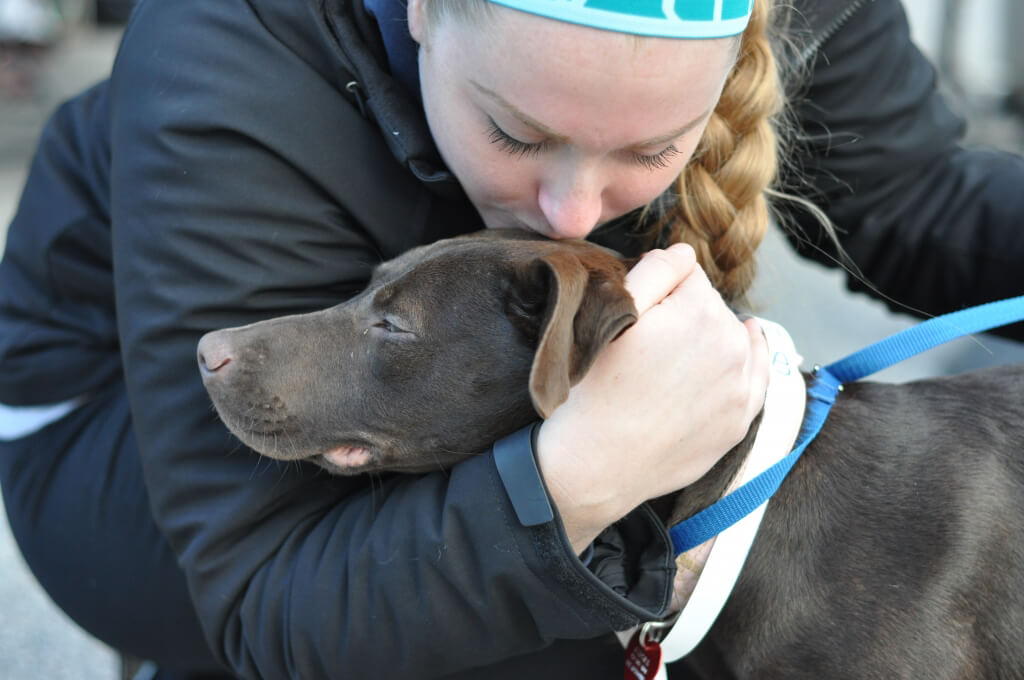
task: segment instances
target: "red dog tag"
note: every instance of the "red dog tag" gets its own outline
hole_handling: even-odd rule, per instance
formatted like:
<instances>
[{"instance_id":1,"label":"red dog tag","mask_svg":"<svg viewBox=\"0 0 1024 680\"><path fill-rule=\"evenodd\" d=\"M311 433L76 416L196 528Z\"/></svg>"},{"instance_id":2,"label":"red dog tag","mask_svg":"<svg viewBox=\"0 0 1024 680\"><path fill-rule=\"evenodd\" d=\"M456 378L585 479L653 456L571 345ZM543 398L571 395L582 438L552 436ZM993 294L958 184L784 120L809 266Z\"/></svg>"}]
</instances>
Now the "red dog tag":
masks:
<instances>
[{"instance_id":1,"label":"red dog tag","mask_svg":"<svg viewBox=\"0 0 1024 680\"><path fill-rule=\"evenodd\" d=\"M656 641L651 640L641 641L641 630L638 630L631 638L625 650L625 671L624 676L625 680L653 680L658 672L661 664L662 652L661 645Z\"/></svg>"}]
</instances>

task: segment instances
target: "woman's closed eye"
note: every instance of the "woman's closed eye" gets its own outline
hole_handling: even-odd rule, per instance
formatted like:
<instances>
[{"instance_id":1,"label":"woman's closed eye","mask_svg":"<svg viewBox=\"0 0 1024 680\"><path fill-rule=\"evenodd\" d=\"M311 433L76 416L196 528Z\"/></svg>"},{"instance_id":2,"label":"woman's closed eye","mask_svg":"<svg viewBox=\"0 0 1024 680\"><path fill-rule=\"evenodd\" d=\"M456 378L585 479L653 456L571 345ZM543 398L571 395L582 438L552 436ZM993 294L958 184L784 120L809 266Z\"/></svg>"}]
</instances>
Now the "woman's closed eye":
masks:
<instances>
[{"instance_id":1,"label":"woman's closed eye","mask_svg":"<svg viewBox=\"0 0 1024 680\"><path fill-rule=\"evenodd\" d=\"M524 142L510 135L498 126L494 120L489 118L489 141L498 146L500 150L513 156L521 158L533 157L553 146L553 142L547 139L537 142ZM645 154L635 151L631 152L632 161L651 171L667 167L671 159L680 153L673 143L655 154Z\"/></svg>"},{"instance_id":2,"label":"woman's closed eye","mask_svg":"<svg viewBox=\"0 0 1024 680\"><path fill-rule=\"evenodd\" d=\"M642 154L637 152L633 152L633 157L636 162L650 170L656 170L668 167L672 158L680 153L674 144L671 144L661 151L654 154Z\"/></svg>"},{"instance_id":3,"label":"woman's closed eye","mask_svg":"<svg viewBox=\"0 0 1024 680\"><path fill-rule=\"evenodd\" d=\"M513 137L500 128L494 120L489 118L489 141L494 144L498 145L500 150L513 156L520 157L531 157L545 150L551 146L551 142L547 140L532 143L524 142Z\"/></svg>"}]
</instances>

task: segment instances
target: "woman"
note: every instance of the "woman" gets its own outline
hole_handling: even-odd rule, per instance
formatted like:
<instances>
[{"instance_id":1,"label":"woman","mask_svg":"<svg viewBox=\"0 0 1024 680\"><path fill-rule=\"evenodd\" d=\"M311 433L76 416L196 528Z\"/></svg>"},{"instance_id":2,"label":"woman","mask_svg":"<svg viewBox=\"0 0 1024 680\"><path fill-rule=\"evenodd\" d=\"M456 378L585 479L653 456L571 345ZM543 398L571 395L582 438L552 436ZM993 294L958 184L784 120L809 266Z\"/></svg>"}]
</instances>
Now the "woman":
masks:
<instances>
[{"instance_id":1,"label":"woman","mask_svg":"<svg viewBox=\"0 0 1024 680\"><path fill-rule=\"evenodd\" d=\"M767 35L769 2L758 0L740 38L639 38L621 29L572 25L534 8L391 1L283 3L142 2L127 29L111 78L60 109L45 132L0 267L0 401L9 407L50 406L36 424L18 407L0 457L0 477L12 527L30 567L57 603L95 637L185 677L425 677L620 676L623 653L610 633L664 613L673 571L667 537L643 501L693 482L740 438L761 404L767 363L755 323L739 324L714 289L735 298L749 285L753 253L768 217L764 197L775 171L773 120L782 99ZM696 252L677 246L645 259L630 275L630 288L644 313L539 431L535 450L520 442L515 464L538 467L555 512L547 522L522 527L512 507L522 499L502 482L491 451L423 477L329 478L315 470L263 461L233 442L210 408L194 365L195 340L206 330L326 306L358 292L375 264L418 244L485 226L518 226L555 238L593 236L630 252L685 239ZM936 99L931 71L910 44L898 2L810 2L793 21L794 66L813 67L801 113L804 172L863 270L898 299L939 311L1014 288L1011 265L989 274L998 257L1013 258L1008 215L1019 213L1019 160L961 154L952 141L961 124ZM818 224L798 213L792 219L807 229Z\"/></svg>"}]
</instances>

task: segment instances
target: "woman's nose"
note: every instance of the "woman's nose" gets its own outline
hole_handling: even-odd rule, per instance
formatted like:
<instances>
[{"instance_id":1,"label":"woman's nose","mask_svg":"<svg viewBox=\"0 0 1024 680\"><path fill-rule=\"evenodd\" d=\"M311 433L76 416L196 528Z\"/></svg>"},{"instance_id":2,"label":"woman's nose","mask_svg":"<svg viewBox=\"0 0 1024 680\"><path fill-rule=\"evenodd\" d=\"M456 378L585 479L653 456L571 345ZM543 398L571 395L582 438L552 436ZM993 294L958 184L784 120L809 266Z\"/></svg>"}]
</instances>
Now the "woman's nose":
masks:
<instances>
[{"instance_id":1,"label":"woman's nose","mask_svg":"<svg viewBox=\"0 0 1024 680\"><path fill-rule=\"evenodd\" d=\"M541 183L538 194L538 204L551 230L553 236L560 238L584 238L596 227L601 217L603 208L603 189L593 172L577 171L568 176L563 175L550 182Z\"/></svg>"}]
</instances>

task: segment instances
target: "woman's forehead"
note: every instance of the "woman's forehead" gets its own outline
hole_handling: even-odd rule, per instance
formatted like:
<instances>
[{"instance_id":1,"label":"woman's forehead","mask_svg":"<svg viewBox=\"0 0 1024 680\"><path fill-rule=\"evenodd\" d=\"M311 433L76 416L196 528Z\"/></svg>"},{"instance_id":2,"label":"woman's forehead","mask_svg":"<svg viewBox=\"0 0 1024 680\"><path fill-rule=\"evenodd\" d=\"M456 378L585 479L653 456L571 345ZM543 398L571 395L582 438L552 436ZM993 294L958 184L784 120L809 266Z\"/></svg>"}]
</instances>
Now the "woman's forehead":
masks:
<instances>
[{"instance_id":1,"label":"woman's forehead","mask_svg":"<svg viewBox=\"0 0 1024 680\"><path fill-rule=\"evenodd\" d=\"M484 22L453 22L437 38L452 42L453 77L464 79L468 86L495 94L529 116L556 130L562 127L576 128L575 120L591 125L602 114L621 118L626 115L649 133L636 138L641 139L682 126L714 106L725 78L734 61L737 39L695 40L645 38L570 24L495 5Z\"/></svg>"},{"instance_id":2,"label":"woman's forehead","mask_svg":"<svg viewBox=\"0 0 1024 680\"><path fill-rule=\"evenodd\" d=\"M528 78L542 65L552 73L562 73L567 80L579 80L594 72L604 74L611 79L635 79L647 81L672 81L682 72L689 80L706 73L712 80L719 80L734 62L738 38L695 40L645 37L582 26L526 13L498 5L493 5L482 22L455 22L452 39L476 43L477 47L496 56L495 63L509 73L521 73Z\"/></svg>"}]
</instances>

